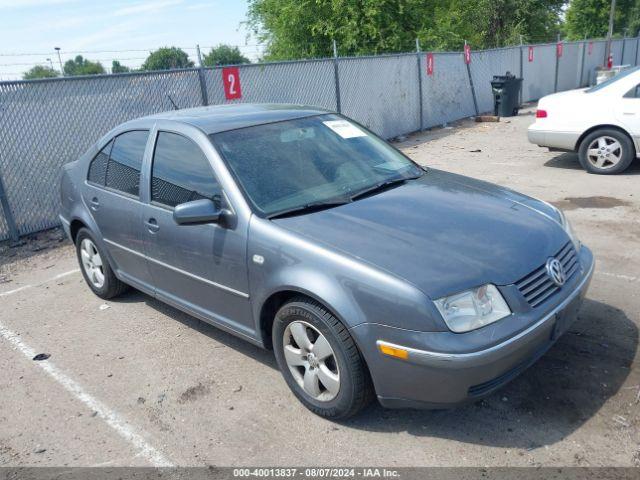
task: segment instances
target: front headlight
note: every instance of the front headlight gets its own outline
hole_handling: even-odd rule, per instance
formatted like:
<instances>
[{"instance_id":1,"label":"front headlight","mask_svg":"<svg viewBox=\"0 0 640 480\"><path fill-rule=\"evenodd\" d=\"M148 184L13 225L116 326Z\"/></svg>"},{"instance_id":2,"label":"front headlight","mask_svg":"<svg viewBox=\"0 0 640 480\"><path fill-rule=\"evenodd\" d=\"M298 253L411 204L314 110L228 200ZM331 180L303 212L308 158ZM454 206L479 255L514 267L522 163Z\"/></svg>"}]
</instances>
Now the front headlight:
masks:
<instances>
[{"instance_id":1,"label":"front headlight","mask_svg":"<svg viewBox=\"0 0 640 480\"><path fill-rule=\"evenodd\" d=\"M456 333L468 332L495 322L511 314L510 309L496 287L490 283L481 287L439 299L434 302L449 329Z\"/></svg>"},{"instance_id":2,"label":"front headlight","mask_svg":"<svg viewBox=\"0 0 640 480\"><path fill-rule=\"evenodd\" d=\"M576 251L580 251L581 243L573 229L569 221L566 217L564 213L559 209L557 209L558 214L560 219L560 223L563 228L571 240L576 250Z\"/></svg>"}]
</instances>

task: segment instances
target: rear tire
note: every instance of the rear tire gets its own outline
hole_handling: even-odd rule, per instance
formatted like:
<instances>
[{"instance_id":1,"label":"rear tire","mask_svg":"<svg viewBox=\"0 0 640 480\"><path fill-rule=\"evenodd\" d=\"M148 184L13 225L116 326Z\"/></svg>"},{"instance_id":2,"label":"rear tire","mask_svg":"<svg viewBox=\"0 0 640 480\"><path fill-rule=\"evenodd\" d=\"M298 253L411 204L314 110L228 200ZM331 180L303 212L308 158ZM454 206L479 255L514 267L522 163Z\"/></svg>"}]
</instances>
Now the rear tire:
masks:
<instances>
[{"instance_id":1,"label":"rear tire","mask_svg":"<svg viewBox=\"0 0 640 480\"><path fill-rule=\"evenodd\" d=\"M636 151L633 143L628 136L618 130L614 129L602 128L592 132L583 139L578 150L579 160L583 168L590 173L607 175L618 174L624 171L629 167L636 155Z\"/></svg>"},{"instance_id":2,"label":"rear tire","mask_svg":"<svg viewBox=\"0 0 640 480\"><path fill-rule=\"evenodd\" d=\"M103 299L109 299L117 296L125 292L130 287L116 277L106 257L97 244L90 231L86 228L81 228L76 237L76 251L78 260L82 274L87 284L95 295Z\"/></svg>"},{"instance_id":3,"label":"rear tire","mask_svg":"<svg viewBox=\"0 0 640 480\"><path fill-rule=\"evenodd\" d=\"M343 324L319 303L304 297L299 297L284 305L275 316L272 332L273 345L277 362L287 384L299 400L310 410L320 416L332 419L345 419L355 415L364 409L373 400L373 389L366 365L354 341Z\"/></svg>"}]
</instances>

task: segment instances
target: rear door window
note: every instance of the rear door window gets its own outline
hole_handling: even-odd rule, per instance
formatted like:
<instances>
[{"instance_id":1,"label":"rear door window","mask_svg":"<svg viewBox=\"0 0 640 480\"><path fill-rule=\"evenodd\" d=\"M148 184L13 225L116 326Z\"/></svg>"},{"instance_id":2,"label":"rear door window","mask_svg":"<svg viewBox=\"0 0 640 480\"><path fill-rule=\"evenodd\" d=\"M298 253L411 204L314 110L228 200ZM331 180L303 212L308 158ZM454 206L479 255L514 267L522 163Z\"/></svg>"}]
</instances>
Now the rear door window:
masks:
<instances>
[{"instance_id":1,"label":"rear door window","mask_svg":"<svg viewBox=\"0 0 640 480\"><path fill-rule=\"evenodd\" d=\"M124 193L138 197L139 193L140 173L149 132L145 130L137 130L124 133L116 137L112 146L106 172L106 180L105 185L110 188Z\"/></svg>"}]
</instances>

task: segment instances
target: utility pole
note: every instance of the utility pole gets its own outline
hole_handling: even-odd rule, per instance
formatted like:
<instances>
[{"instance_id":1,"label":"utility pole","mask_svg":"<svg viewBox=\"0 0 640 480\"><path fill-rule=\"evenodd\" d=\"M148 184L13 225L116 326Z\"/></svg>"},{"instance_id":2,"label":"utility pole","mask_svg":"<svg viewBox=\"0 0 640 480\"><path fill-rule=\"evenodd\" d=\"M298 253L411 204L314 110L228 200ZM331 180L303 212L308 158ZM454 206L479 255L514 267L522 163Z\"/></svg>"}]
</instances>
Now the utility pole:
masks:
<instances>
[{"instance_id":1,"label":"utility pole","mask_svg":"<svg viewBox=\"0 0 640 480\"><path fill-rule=\"evenodd\" d=\"M64 76L64 72L62 62L61 60L60 47L54 47L54 49L57 53L58 58L59 62L60 70L61 75Z\"/></svg>"},{"instance_id":2,"label":"utility pole","mask_svg":"<svg viewBox=\"0 0 640 480\"><path fill-rule=\"evenodd\" d=\"M614 23L614 16L615 12L616 0L611 0L611 4L610 11L608 31L607 38L605 54L604 63L605 66L608 65L608 60L611 54L611 46L612 38Z\"/></svg>"}]
</instances>

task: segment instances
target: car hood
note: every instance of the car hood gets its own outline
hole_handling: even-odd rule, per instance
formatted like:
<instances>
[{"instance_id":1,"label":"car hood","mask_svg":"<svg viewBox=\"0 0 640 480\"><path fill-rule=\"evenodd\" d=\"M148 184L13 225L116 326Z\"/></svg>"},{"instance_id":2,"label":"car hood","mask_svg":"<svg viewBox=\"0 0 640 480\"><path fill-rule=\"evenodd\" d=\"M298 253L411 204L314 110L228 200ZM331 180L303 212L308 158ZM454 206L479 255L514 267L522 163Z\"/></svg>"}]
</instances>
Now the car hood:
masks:
<instances>
[{"instance_id":1,"label":"car hood","mask_svg":"<svg viewBox=\"0 0 640 480\"><path fill-rule=\"evenodd\" d=\"M424 176L382 193L334 208L313 213L274 220L278 225L320 244L356 258L411 283L433 299L487 283L502 285L512 284L540 266L569 240L562 227L552 217L556 216L555 210L547 204L507 189L466 177L430 169Z\"/></svg>"}]
</instances>

